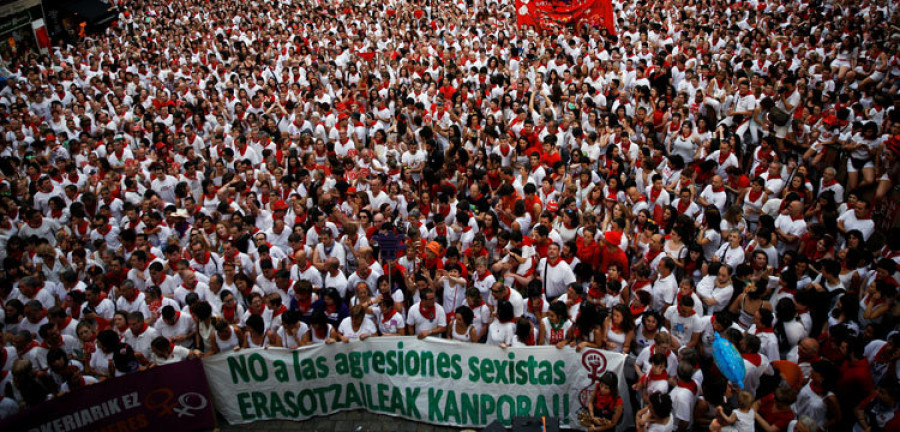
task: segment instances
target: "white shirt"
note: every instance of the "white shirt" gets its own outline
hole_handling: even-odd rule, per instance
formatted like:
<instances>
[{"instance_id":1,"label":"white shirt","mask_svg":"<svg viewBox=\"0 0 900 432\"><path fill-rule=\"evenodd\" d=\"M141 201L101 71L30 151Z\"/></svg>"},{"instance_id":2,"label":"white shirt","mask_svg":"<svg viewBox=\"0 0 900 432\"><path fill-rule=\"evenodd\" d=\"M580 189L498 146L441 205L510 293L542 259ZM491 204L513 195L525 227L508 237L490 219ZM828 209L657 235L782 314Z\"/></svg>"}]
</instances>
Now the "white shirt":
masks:
<instances>
[{"instance_id":1,"label":"white shirt","mask_svg":"<svg viewBox=\"0 0 900 432\"><path fill-rule=\"evenodd\" d=\"M158 332L154 327L149 327L138 336L135 338L133 331L129 328L122 337L123 342L129 344L136 353L140 353L149 359L152 353L151 344L152 340L159 336Z\"/></svg>"},{"instance_id":2,"label":"white shirt","mask_svg":"<svg viewBox=\"0 0 900 432\"><path fill-rule=\"evenodd\" d=\"M730 243L726 242L720 246L718 250L715 252L715 256L719 257L719 262L727 264L733 269L736 268L739 264L743 263L745 259L745 253L743 247L732 248Z\"/></svg>"},{"instance_id":3,"label":"white shirt","mask_svg":"<svg viewBox=\"0 0 900 432\"><path fill-rule=\"evenodd\" d=\"M519 317L523 316L524 312L524 300L521 294L516 290L512 288L508 288L509 292L509 296L507 300L512 304L515 317ZM487 297L486 302L489 306L490 305L495 311L497 306L497 299L492 295Z\"/></svg>"},{"instance_id":4,"label":"white shirt","mask_svg":"<svg viewBox=\"0 0 900 432\"><path fill-rule=\"evenodd\" d=\"M545 295L549 298L555 298L565 293L569 284L576 281L574 273L568 263L560 259L555 265L548 265L548 258L542 258L539 263L537 270L543 281Z\"/></svg>"},{"instance_id":5,"label":"white shirt","mask_svg":"<svg viewBox=\"0 0 900 432\"><path fill-rule=\"evenodd\" d=\"M435 304L434 319L429 320L423 316L420 310L421 308L421 303L417 303L408 310L407 325L413 326L416 335L427 330L432 330L439 327L446 327L447 323L446 318L446 314L443 308L440 304Z\"/></svg>"},{"instance_id":6,"label":"white shirt","mask_svg":"<svg viewBox=\"0 0 900 432\"><path fill-rule=\"evenodd\" d=\"M375 325L371 320L363 319L361 324L358 330L353 330L352 317L345 317L339 325L338 331L344 336L352 340L359 340L359 337L364 334L373 335L377 335L377 329Z\"/></svg>"},{"instance_id":7,"label":"white shirt","mask_svg":"<svg viewBox=\"0 0 900 432\"><path fill-rule=\"evenodd\" d=\"M702 332L703 323L699 315L695 313L685 317L678 312L678 308L673 306L667 309L665 313L665 318L669 323L668 327L672 337L676 338L681 346L684 346L690 342L694 334Z\"/></svg>"},{"instance_id":8,"label":"white shirt","mask_svg":"<svg viewBox=\"0 0 900 432\"><path fill-rule=\"evenodd\" d=\"M693 422L693 415L694 409L697 399L697 395L690 390L686 388L676 386L669 392L672 402L672 413L674 424L684 421L688 422L689 425L688 430Z\"/></svg>"},{"instance_id":9,"label":"white shirt","mask_svg":"<svg viewBox=\"0 0 900 432\"><path fill-rule=\"evenodd\" d=\"M505 323L502 323L498 320L494 320L490 325L488 329L486 345L495 346L499 346L502 344L509 346L516 340L515 333L516 325L514 321Z\"/></svg>"},{"instance_id":10,"label":"white shirt","mask_svg":"<svg viewBox=\"0 0 900 432\"><path fill-rule=\"evenodd\" d=\"M187 314L176 312L176 322L172 325L167 324L162 317L158 318L154 324L154 327L160 335L170 339L177 337L188 335L194 331L195 323L191 316ZM179 346L190 347L194 341L190 338L189 338L179 342Z\"/></svg>"},{"instance_id":11,"label":"white shirt","mask_svg":"<svg viewBox=\"0 0 900 432\"><path fill-rule=\"evenodd\" d=\"M673 274L668 275L670 276L664 278L660 276L654 283L651 290L652 298L652 309L661 312L664 310L667 305L673 304L677 293L677 282Z\"/></svg>"},{"instance_id":12,"label":"white shirt","mask_svg":"<svg viewBox=\"0 0 900 432\"><path fill-rule=\"evenodd\" d=\"M164 365L168 364L175 363L185 360L190 354L190 350L187 348L179 345L175 345L172 349L168 356L164 358L156 355L156 353L152 353L149 358L151 362L157 365Z\"/></svg>"},{"instance_id":13,"label":"white shirt","mask_svg":"<svg viewBox=\"0 0 900 432\"><path fill-rule=\"evenodd\" d=\"M707 185L703 190L700 195L704 199L709 203L717 207L721 213L724 213L727 199L727 195L725 191L719 192L714 192L712 185Z\"/></svg>"},{"instance_id":14,"label":"white shirt","mask_svg":"<svg viewBox=\"0 0 900 432\"><path fill-rule=\"evenodd\" d=\"M875 226L873 221L871 218L867 219L858 219L854 209L849 209L838 218L838 221L843 221L843 226L847 231L858 230L862 233L863 239L867 241L874 231Z\"/></svg>"},{"instance_id":15,"label":"white shirt","mask_svg":"<svg viewBox=\"0 0 900 432\"><path fill-rule=\"evenodd\" d=\"M807 231L807 224L805 220L801 218L795 221L790 215L779 215L774 222L777 229L781 229L786 234L798 237L794 242L788 244L788 243L781 241L778 242L778 250L781 255L786 251L791 250L796 250L799 244L799 238L803 236Z\"/></svg>"}]
</instances>

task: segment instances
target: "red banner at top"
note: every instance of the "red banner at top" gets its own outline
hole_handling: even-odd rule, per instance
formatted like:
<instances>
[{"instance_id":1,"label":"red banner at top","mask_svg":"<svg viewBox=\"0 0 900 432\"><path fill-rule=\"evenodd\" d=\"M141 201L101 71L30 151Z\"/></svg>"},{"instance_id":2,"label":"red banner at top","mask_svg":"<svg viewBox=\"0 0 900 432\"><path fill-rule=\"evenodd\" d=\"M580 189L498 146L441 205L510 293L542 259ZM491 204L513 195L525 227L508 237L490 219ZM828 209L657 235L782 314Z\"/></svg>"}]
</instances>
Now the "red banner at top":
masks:
<instances>
[{"instance_id":1,"label":"red banner at top","mask_svg":"<svg viewBox=\"0 0 900 432\"><path fill-rule=\"evenodd\" d=\"M533 27L537 30L553 32L562 27L572 24L579 25L584 24L605 27L610 34L615 34L615 22L611 0L573 0L569 1L549 0L516 0L517 23L519 27Z\"/></svg>"}]
</instances>

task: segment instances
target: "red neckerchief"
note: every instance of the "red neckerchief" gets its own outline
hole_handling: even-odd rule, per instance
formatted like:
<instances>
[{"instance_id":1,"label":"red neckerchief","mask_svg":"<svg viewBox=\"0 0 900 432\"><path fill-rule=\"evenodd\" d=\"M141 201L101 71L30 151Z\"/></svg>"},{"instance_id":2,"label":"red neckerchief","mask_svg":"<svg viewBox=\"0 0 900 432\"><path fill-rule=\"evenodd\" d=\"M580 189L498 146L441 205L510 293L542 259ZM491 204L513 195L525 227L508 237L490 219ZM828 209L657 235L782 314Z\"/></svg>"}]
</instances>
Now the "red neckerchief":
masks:
<instances>
[{"instance_id":1,"label":"red neckerchief","mask_svg":"<svg viewBox=\"0 0 900 432\"><path fill-rule=\"evenodd\" d=\"M648 251L645 257L646 262L649 264L653 262L656 258L656 257L662 253L662 250L654 252L654 251L648 249Z\"/></svg>"},{"instance_id":2,"label":"red neckerchief","mask_svg":"<svg viewBox=\"0 0 900 432\"><path fill-rule=\"evenodd\" d=\"M874 358L874 362L881 363L886 363L891 360L891 353L887 352L886 348L887 348L888 344L886 342L879 350L876 354ZM4 364L1 361L0 364Z\"/></svg>"},{"instance_id":3,"label":"red neckerchief","mask_svg":"<svg viewBox=\"0 0 900 432\"><path fill-rule=\"evenodd\" d=\"M698 390L696 382L692 380L687 382L683 382L679 381L676 385L678 387L685 388L691 391L693 393L692 394L696 395Z\"/></svg>"},{"instance_id":4,"label":"red neckerchief","mask_svg":"<svg viewBox=\"0 0 900 432\"><path fill-rule=\"evenodd\" d=\"M143 334L146 330L147 330L148 326L145 322L141 328L142 329L136 332L132 329L133 336L136 338Z\"/></svg>"},{"instance_id":5,"label":"red neckerchief","mask_svg":"<svg viewBox=\"0 0 900 432\"><path fill-rule=\"evenodd\" d=\"M827 181L827 182L823 180L822 185L822 189L827 188L835 185L839 183L836 178L831 179L833 180Z\"/></svg>"},{"instance_id":6,"label":"red neckerchief","mask_svg":"<svg viewBox=\"0 0 900 432\"><path fill-rule=\"evenodd\" d=\"M742 358L755 366L760 366L762 359L760 354L756 353L743 353L745 354L741 354Z\"/></svg>"},{"instance_id":7,"label":"red neckerchief","mask_svg":"<svg viewBox=\"0 0 900 432\"><path fill-rule=\"evenodd\" d=\"M382 323L387 324L397 312L397 310L393 307L383 315L382 319Z\"/></svg>"},{"instance_id":8,"label":"red neckerchief","mask_svg":"<svg viewBox=\"0 0 900 432\"><path fill-rule=\"evenodd\" d=\"M123 296L129 303L133 303L135 301L139 294L139 292L137 289L133 289L132 291L132 295L131 296L127 296L123 295Z\"/></svg>"},{"instance_id":9,"label":"red neckerchief","mask_svg":"<svg viewBox=\"0 0 900 432\"><path fill-rule=\"evenodd\" d=\"M278 309L274 310L272 316L273 320L276 317L280 316L282 314L286 311L287 311L287 307L285 305L281 305Z\"/></svg>"},{"instance_id":10,"label":"red neckerchief","mask_svg":"<svg viewBox=\"0 0 900 432\"><path fill-rule=\"evenodd\" d=\"M491 272L487 271L486 271L482 273L478 273L476 277L477 281L484 281L487 277L491 275Z\"/></svg>"},{"instance_id":11,"label":"red neckerchief","mask_svg":"<svg viewBox=\"0 0 900 432\"><path fill-rule=\"evenodd\" d=\"M668 381L668 376L667 371L663 370L663 372L657 374L652 372L653 371L646 373L642 378L645 382L654 381Z\"/></svg>"},{"instance_id":12,"label":"red neckerchief","mask_svg":"<svg viewBox=\"0 0 900 432\"><path fill-rule=\"evenodd\" d=\"M17 355L21 358L25 355L31 350L35 348L40 346L39 342L33 341L24 349ZM4 348L3 352L6 353L6 351Z\"/></svg>"},{"instance_id":13,"label":"red neckerchief","mask_svg":"<svg viewBox=\"0 0 900 432\"><path fill-rule=\"evenodd\" d=\"M543 302L543 298L539 298L535 300L529 299L528 302L528 311L535 315L538 313L542 312Z\"/></svg>"},{"instance_id":14,"label":"red neckerchief","mask_svg":"<svg viewBox=\"0 0 900 432\"><path fill-rule=\"evenodd\" d=\"M198 284L199 280L195 279L194 281L189 284L186 282L183 283L182 286L189 291L194 291Z\"/></svg>"},{"instance_id":15,"label":"red neckerchief","mask_svg":"<svg viewBox=\"0 0 900 432\"><path fill-rule=\"evenodd\" d=\"M97 231L100 234L105 237L111 230L112 226L109 224L108 224L103 227L98 228Z\"/></svg>"},{"instance_id":16,"label":"red neckerchief","mask_svg":"<svg viewBox=\"0 0 900 432\"><path fill-rule=\"evenodd\" d=\"M717 188L716 187L712 187L712 191L715 193L719 193L724 192L724 186Z\"/></svg>"},{"instance_id":17,"label":"red neckerchief","mask_svg":"<svg viewBox=\"0 0 900 432\"><path fill-rule=\"evenodd\" d=\"M650 346L650 356L653 356L656 352L656 344L654 344ZM667 358L671 355L671 350L666 350L665 353L664 353Z\"/></svg>"},{"instance_id":18,"label":"red neckerchief","mask_svg":"<svg viewBox=\"0 0 900 432\"><path fill-rule=\"evenodd\" d=\"M690 204L690 200L680 199L677 208L678 213L680 214L684 214L688 208Z\"/></svg>"},{"instance_id":19,"label":"red neckerchief","mask_svg":"<svg viewBox=\"0 0 900 432\"><path fill-rule=\"evenodd\" d=\"M765 333L769 333L774 334L774 329L772 328L765 328L757 327L756 332L756 334Z\"/></svg>"},{"instance_id":20,"label":"red neckerchief","mask_svg":"<svg viewBox=\"0 0 900 432\"><path fill-rule=\"evenodd\" d=\"M817 394L822 396L825 392L825 390L822 385L818 384L813 381L810 381L809 385L812 390Z\"/></svg>"},{"instance_id":21,"label":"red neckerchief","mask_svg":"<svg viewBox=\"0 0 900 432\"><path fill-rule=\"evenodd\" d=\"M655 187L651 187L650 196L649 200L655 203L662 191L662 188L658 189L658 191Z\"/></svg>"},{"instance_id":22,"label":"red neckerchief","mask_svg":"<svg viewBox=\"0 0 900 432\"><path fill-rule=\"evenodd\" d=\"M423 317L430 321L434 320L436 316L436 307L433 307L429 309L426 309L420 302L420 308L419 306L420 313Z\"/></svg>"},{"instance_id":23,"label":"red neckerchief","mask_svg":"<svg viewBox=\"0 0 900 432\"><path fill-rule=\"evenodd\" d=\"M39 221L36 223L30 220L28 222L28 226L34 229L37 229L41 227L43 222L43 218L41 217L39 217Z\"/></svg>"},{"instance_id":24,"label":"red neckerchief","mask_svg":"<svg viewBox=\"0 0 900 432\"><path fill-rule=\"evenodd\" d=\"M751 188L748 193L747 200L747 201L751 202L755 202L756 201L760 198L763 193L763 189L758 192L756 192Z\"/></svg>"},{"instance_id":25,"label":"red neckerchief","mask_svg":"<svg viewBox=\"0 0 900 432\"><path fill-rule=\"evenodd\" d=\"M80 235L84 235L88 232L89 226L89 225L86 220L82 220L81 222L76 222L75 226L76 230Z\"/></svg>"},{"instance_id":26,"label":"red neckerchief","mask_svg":"<svg viewBox=\"0 0 900 432\"><path fill-rule=\"evenodd\" d=\"M236 304L229 306L227 304L222 306L223 315L226 321L230 323L234 322L235 315L237 307Z\"/></svg>"},{"instance_id":27,"label":"red neckerchief","mask_svg":"<svg viewBox=\"0 0 900 432\"><path fill-rule=\"evenodd\" d=\"M802 214L798 216L794 216L792 215L790 216L793 222L794 221L803 221L804 219L802 215Z\"/></svg>"},{"instance_id":28,"label":"red neckerchief","mask_svg":"<svg viewBox=\"0 0 900 432\"><path fill-rule=\"evenodd\" d=\"M60 219L63 215L63 210L61 209L58 210L54 209L50 211L50 217L54 219Z\"/></svg>"},{"instance_id":29,"label":"red neckerchief","mask_svg":"<svg viewBox=\"0 0 900 432\"><path fill-rule=\"evenodd\" d=\"M201 255L202 257L195 256L194 259L197 263L201 265L205 265L210 261L211 253L210 251L206 251Z\"/></svg>"},{"instance_id":30,"label":"red neckerchief","mask_svg":"<svg viewBox=\"0 0 900 432\"><path fill-rule=\"evenodd\" d=\"M721 152L720 150L720 153L718 157L718 161L719 165L721 165L725 163L730 155L730 152Z\"/></svg>"}]
</instances>

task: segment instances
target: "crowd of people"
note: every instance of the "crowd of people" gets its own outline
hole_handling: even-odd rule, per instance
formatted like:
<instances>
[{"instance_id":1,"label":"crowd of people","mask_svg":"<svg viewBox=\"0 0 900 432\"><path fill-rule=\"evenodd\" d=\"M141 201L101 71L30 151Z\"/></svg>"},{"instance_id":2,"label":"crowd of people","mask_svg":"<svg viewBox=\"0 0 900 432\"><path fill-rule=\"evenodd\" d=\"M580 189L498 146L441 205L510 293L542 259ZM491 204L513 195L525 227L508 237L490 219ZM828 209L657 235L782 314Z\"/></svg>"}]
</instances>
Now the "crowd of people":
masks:
<instances>
[{"instance_id":1,"label":"crowd of people","mask_svg":"<svg viewBox=\"0 0 900 432\"><path fill-rule=\"evenodd\" d=\"M900 335L897 331L900 231L877 232L871 211L894 196L900 165L900 17L892 0L770 1L673 0L614 1L616 34L600 26L574 25L551 32L516 26L516 4L510 0L264 1L122 0L117 21L100 34L3 59L8 83L0 92L0 369L0 418L87 385L156 365L248 348L340 343L382 336L433 337L505 347L554 345L561 349L600 348L629 356L624 375L605 374L595 388L584 424L599 432L633 422L638 431L900 431ZM711 357L716 335L735 344L747 370L743 383L727 382ZM634 418L623 419L623 397L634 403Z\"/></svg>"}]
</instances>

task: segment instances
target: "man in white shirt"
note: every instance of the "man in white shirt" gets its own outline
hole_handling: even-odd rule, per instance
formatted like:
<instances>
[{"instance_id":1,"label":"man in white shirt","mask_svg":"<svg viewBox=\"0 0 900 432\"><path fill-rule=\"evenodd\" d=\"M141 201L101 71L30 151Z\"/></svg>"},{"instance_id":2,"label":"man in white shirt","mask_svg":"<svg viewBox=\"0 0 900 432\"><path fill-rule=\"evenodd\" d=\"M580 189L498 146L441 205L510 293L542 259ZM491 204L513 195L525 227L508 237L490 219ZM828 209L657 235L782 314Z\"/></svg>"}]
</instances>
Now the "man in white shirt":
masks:
<instances>
[{"instance_id":1,"label":"man in white shirt","mask_svg":"<svg viewBox=\"0 0 900 432\"><path fill-rule=\"evenodd\" d=\"M837 222L838 228L844 235L853 230L858 230L863 234L863 239L867 241L874 231L875 226L869 214L868 203L863 199L858 199L854 205L853 209L849 209L838 218Z\"/></svg>"},{"instance_id":2,"label":"man in white shirt","mask_svg":"<svg viewBox=\"0 0 900 432\"><path fill-rule=\"evenodd\" d=\"M431 288L425 288L420 292L421 300L410 308L407 319L407 334L411 335L415 335L420 339L430 336L436 335L440 337L446 330L447 323L446 314L442 306L436 303L436 294Z\"/></svg>"},{"instance_id":3,"label":"man in white shirt","mask_svg":"<svg viewBox=\"0 0 900 432\"><path fill-rule=\"evenodd\" d=\"M166 337L168 341L177 344L186 348L190 347L193 342L193 338L195 330L195 324L193 318L189 315L180 312L170 305L162 307L161 315L154 324L154 327L160 335Z\"/></svg>"},{"instance_id":4,"label":"man in white shirt","mask_svg":"<svg viewBox=\"0 0 900 432\"><path fill-rule=\"evenodd\" d=\"M694 415L694 408L697 400L698 390L696 382L692 379L695 371L693 365L686 361L682 360L678 365L677 374L677 385L669 392L672 402L672 415L675 429L680 431L689 430L692 424Z\"/></svg>"},{"instance_id":5,"label":"man in white shirt","mask_svg":"<svg viewBox=\"0 0 900 432\"><path fill-rule=\"evenodd\" d=\"M664 257L660 262L658 269L658 276L651 289L652 299L652 309L658 312L663 313L668 307L674 303L678 288L676 279L674 275L675 261L670 257Z\"/></svg>"},{"instance_id":6,"label":"man in white shirt","mask_svg":"<svg viewBox=\"0 0 900 432\"><path fill-rule=\"evenodd\" d=\"M515 317L521 317L524 313L524 300L521 294L516 290L505 285L503 281L496 281L491 288L491 295L486 300L487 305L491 308L492 311L495 311L499 300L508 300L513 306L513 312Z\"/></svg>"},{"instance_id":7,"label":"man in white shirt","mask_svg":"<svg viewBox=\"0 0 900 432\"><path fill-rule=\"evenodd\" d=\"M797 199L789 204L787 210L777 217L775 221L776 233L779 240L777 247L780 255L782 255L789 250L797 250L801 238L807 231L807 224L802 215L803 211L803 203Z\"/></svg>"},{"instance_id":8,"label":"man in white shirt","mask_svg":"<svg viewBox=\"0 0 900 432\"><path fill-rule=\"evenodd\" d=\"M560 258L560 248L557 243L551 242L548 247L547 257L540 260L537 270L543 285L543 289L547 299L551 301L565 293L569 284L575 282L576 278L573 270L568 264Z\"/></svg>"},{"instance_id":9,"label":"man in white shirt","mask_svg":"<svg viewBox=\"0 0 900 432\"><path fill-rule=\"evenodd\" d=\"M175 192L175 188L179 181L174 177L167 175L164 166L158 163L153 170L156 177L151 181L151 189L159 195L160 199L169 204L174 204L176 201Z\"/></svg>"},{"instance_id":10,"label":"man in white shirt","mask_svg":"<svg viewBox=\"0 0 900 432\"><path fill-rule=\"evenodd\" d=\"M160 335L156 329L147 325L144 321L145 315L140 312L133 312L128 315L128 322L129 328L122 337L122 341L131 346L135 353L140 353L148 359L152 353L151 348L151 342Z\"/></svg>"},{"instance_id":11,"label":"man in white shirt","mask_svg":"<svg viewBox=\"0 0 900 432\"><path fill-rule=\"evenodd\" d=\"M724 213L727 200L727 193L725 192L723 178L719 175L714 175L711 180L711 184L706 186L701 193L697 201L704 208L710 205L714 205L722 213Z\"/></svg>"},{"instance_id":12,"label":"man in white shirt","mask_svg":"<svg viewBox=\"0 0 900 432\"><path fill-rule=\"evenodd\" d=\"M418 183L421 179L421 173L426 161L426 156L424 152L420 152L418 148L418 143L413 140L408 145L408 149L401 157L401 162L411 174L413 181Z\"/></svg>"},{"instance_id":13,"label":"man in white shirt","mask_svg":"<svg viewBox=\"0 0 900 432\"><path fill-rule=\"evenodd\" d=\"M166 337L159 336L151 341L151 345L152 353L148 359L152 365L159 366L179 362L191 358L199 358L200 352L196 350L191 350L185 347L178 345L172 345Z\"/></svg>"},{"instance_id":14,"label":"man in white shirt","mask_svg":"<svg viewBox=\"0 0 900 432\"><path fill-rule=\"evenodd\" d=\"M670 331L675 343L674 348L679 349L683 347L690 348L695 348L699 342L703 324L700 318L694 309L695 305L695 301L693 297L689 296L682 297L677 306L668 308L665 313L666 326Z\"/></svg>"}]
</instances>

